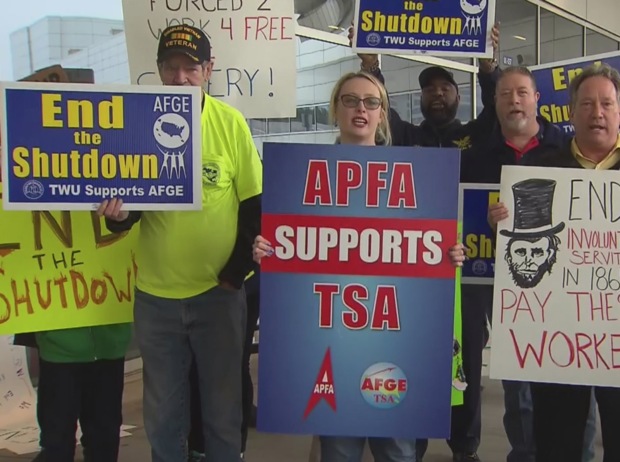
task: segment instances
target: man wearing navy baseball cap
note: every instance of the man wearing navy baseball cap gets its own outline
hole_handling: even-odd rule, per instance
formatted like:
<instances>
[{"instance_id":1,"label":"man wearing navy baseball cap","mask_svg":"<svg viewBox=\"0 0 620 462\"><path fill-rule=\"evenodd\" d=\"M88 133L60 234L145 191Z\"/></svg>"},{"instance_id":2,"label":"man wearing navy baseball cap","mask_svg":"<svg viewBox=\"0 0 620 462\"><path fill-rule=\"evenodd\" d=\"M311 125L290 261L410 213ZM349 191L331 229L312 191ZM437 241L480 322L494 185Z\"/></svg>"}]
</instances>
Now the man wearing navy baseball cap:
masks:
<instances>
[{"instance_id":1,"label":"man wearing navy baseball cap","mask_svg":"<svg viewBox=\"0 0 620 462\"><path fill-rule=\"evenodd\" d=\"M125 232L140 220L137 259L138 270L134 310L135 330L143 361L144 379L144 416L145 428L152 450L152 462L188 462L187 442L190 407L199 406L204 437L204 462L239 462L241 458L242 396L242 363L246 324L246 297L243 281L253 272L252 248L254 237L260 233L262 181L262 164L244 116L234 108L203 92L201 125L202 147L202 211L128 212L122 208L122 199L114 198L101 204L97 213L105 216L108 229L115 233ZM161 34L156 56L159 75L164 85L204 87L212 75L211 44L202 30L184 24L166 28ZM193 360L200 404L189 397L190 369Z\"/></svg>"},{"instance_id":2,"label":"man wearing navy baseball cap","mask_svg":"<svg viewBox=\"0 0 620 462\"><path fill-rule=\"evenodd\" d=\"M189 57L191 62L198 64L208 64L211 60L211 45L206 35L200 29L190 26L181 25L169 27L162 32L158 46L157 59L159 64L176 55L183 55Z\"/></svg>"}]
</instances>

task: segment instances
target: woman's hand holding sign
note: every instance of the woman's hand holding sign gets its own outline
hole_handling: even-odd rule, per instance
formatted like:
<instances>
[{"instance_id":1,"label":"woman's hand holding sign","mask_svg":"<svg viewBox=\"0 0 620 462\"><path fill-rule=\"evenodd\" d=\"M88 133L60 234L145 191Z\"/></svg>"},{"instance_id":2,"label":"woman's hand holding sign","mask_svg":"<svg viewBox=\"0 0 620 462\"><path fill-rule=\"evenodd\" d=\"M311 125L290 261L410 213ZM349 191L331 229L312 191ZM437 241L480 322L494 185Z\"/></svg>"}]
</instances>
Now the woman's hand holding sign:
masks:
<instances>
[{"instance_id":1,"label":"woman's hand holding sign","mask_svg":"<svg viewBox=\"0 0 620 462\"><path fill-rule=\"evenodd\" d=\"M97 210L97 214L100 216L104 216L108 219L119 222L125 221L129 216L129 212L121 210L123 203L122 199L114 198L110 200L105 200L102 202Z\"/></svg>"},{"instance_id":2,"label":"woman's hand holding sign","mask_svg":"<svg viewBox=\"0 0 620 462\"><path fill-rule=\"evenodd\" d=\"M260 235L255 238L253 246L253 258L256 263L260 264L263 257L270 257L273 253L273 247L270 245L272 244Z\"/></svg>"},{"instance_id":3,"label":"woman's hand holding sign","mask_svg":"<svg viewBox=\"0 0 620 462\"><path fill-rule=\"evenodd\" d=\"M462 267L465 260L466 260L465 249L464 245L462 243L458 243L449 249L449 257L452 265L456 267Z\"/></svg>"}]
</instances>

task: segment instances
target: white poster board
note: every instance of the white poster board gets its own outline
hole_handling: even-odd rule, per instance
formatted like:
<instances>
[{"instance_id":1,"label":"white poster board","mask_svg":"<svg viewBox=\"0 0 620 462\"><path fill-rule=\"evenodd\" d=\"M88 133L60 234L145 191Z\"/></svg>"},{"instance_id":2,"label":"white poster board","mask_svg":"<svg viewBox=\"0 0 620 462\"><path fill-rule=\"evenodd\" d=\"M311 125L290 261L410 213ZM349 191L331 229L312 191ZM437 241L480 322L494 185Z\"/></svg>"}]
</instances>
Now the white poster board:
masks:
<instances>
[{"instance_id":1,"label":"white poster board","mask_svg":"<svg viewBox=\"0 0 620 462\"><path fill-rule=\"evenodd\" d=\"M39 438L40 434L36 414L36 408L37 396L32 384L28 369L26 347L12 345L14 337L10 336L0 336L0 450L5 449L16 454L31 454L39 451ZM136 427L129 425L122 425L120 432L120 438L132 435L127 431ZM82 434L79 425L75 436L79 445Z\"/></svg>"},{"instance_id":2,"label":"white poster board","mask_svg":"<svg viewBox=\"0 0 620 462\"><path fill-rule=\"evenodd\" d=\"M293 0L223 0L204 2L180 0L123 0L123 8L129 65L132 84L147 85L161 85L157 70L156 59L158 40L161 33L168 26L184 24L196 27L205 32L211 44L214 70L206 91L213 97L220 99L241 111L246 118L296 117L296 25Z\"/></svg>"},{"instance_id":3,"label":"white poster board","mask_svg":"<svg viewBox=\"0 0 620 462\"><path fill-rule=\"evenodd\" d=\"M617 171L516 167L503 167L500 198L509 210L509 218L499 223L497 238L494 294L493 337L490 376L494 379L620 387L620 216L620 178Z\"/></svg>"}]
</instances>

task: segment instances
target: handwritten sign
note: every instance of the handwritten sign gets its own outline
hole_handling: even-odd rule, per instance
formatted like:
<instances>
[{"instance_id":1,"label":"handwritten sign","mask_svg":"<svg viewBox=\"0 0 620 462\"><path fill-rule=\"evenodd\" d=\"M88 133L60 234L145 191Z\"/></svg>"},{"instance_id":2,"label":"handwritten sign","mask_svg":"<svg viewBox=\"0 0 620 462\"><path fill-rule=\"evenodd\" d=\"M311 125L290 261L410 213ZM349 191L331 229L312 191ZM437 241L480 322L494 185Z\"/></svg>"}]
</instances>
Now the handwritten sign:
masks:
<instances>
[{"instance_id":1,"label":"handwritten sign","mask_svg":"<svg viewBox=\"0 0 620 462\"><path fill-rule=\"evenodd\" d=\"M500 196L509 210L509 218L499 223L495 280L493 340L490 374L492 378L529 381L618 387L620 364L620 233L617 228L620 217L620 182L616 171L512 167L503 167Z\"/></svg>"},{"instance_id":2,"label":"handwritten sign","mask_svg":"<svg viewBox=\"0 0 620 462\"><path fill-rule=\"evenodd\" d=\"M36 422L35 410L36 404L36 395L32 386L29 374L25 347L13 346L13 336L1 336L0 341L0 449L5 438L2 430L13 424L26 424Z\"/></svg>"},{"instance_id":3,"label":"handwritten sign","mask_svg":"<svg viewBox=\"0 0 620 462\"><path fill-rule=\"evenodd\" d=\"M63 68L59 65L55 65L40 70L33 74L20 80L22 81L35 82L64 83L70 82L68 76Z\"/></svg>"},{"instance_id":4,"label":"handwritten sign","mask_svg":"<svg viewBox=\"0 0 620 462\"><path fill-rule=\"evenodd\" d=\"M0 334L12 334L77 327L132 322L133 290L137 270L134 263L134 250L137 244L138 228L124 234L111 234L106 231L103 219L90 212L7 212L0 209Z\"/></svg>"},{"instance_id":5,"label":"handwritten sign","mask_svg":"<svg viewBox=\"0 0 620 462\"><path fill-rule=\"evenodd\" d=\"M94 210L103 200L115 197L121 198L127 210L199 210L202 206L202 169L200 115L200 89L191 87L172 87L98 86L85 84L15 83L0 83L0 108L6 115L2 128L3 165L5 193L3 200L5 210Z\"/></svg>"},{"instance_id":6,"label":"handwritten sign","mask_svg":"<svg viewBox=\"0 0 620 462\"><path fill-rule=\"evenodd\" d=\"M495 17L495 0L406 0L396 1L374 0L355 0L355 12L356 38L352 48L355 53L373 53L428 54L436 56L443 56L491 58L493 54L492 42L490 38L490 33Z\"/></svg>"},{"instance_id":7,"label":"handwritten sign","mask_svg":"<svg viewBox=\"0 0 620 462\"><path fill-rule=\"evenodd\" d=\"M211 43L214 68L207 90L210 95L226 102L239 110L248 118L296 117L296 44L294 10L294 2L278 0L204 0L200 2L181 0L155 0L147 1L123 0L124 19L130 71L132 83L141 85L150 84L160 84L156 62L157 43L161 33L168 26L184 24L196 27L204 31Z\"/></svg>"},{"instance_id":8,"label":"handwritten sign","mask_svg":"<svg viewBox=\"0 0 620 462\"><path fill-rule=\"evenodd\" d=\"M570 121L569 96L569 85L571 80L585 68L593 64L604 62L617 69L620 69L620 52L609 53L547 64L530 67L533 74L540 93L539 109L540 115L559 127L567 133L574 133L574 128Z\"/></svg>"}]
</instances>

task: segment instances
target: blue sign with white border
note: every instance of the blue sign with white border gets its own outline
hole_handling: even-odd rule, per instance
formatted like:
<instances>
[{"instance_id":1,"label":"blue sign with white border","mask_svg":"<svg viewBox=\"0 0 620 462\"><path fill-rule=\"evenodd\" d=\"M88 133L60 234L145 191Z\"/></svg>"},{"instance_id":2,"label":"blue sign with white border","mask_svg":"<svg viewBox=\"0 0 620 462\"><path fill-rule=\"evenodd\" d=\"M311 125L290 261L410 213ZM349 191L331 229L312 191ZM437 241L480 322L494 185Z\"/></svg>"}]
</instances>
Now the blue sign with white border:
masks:
<instances>
[{"instance_id":1,"label":"blue sign with white border","mask_svg":"<svg viewBox=\"0 0 620 462\"><path fill-rule=\"evenodd\" d=\"M406 0L396 1L374 0L356 0L354 23L355 27L354 52L378 54L387 53L441 56L490 58L494 55L490 35L495 19L495 0Z\"/></svg>"},{"instance_id":2,"label":"blue sign with white border","mask_svg":"<svg viewBox=\"0 0 620 462\"><path fill-rule=\"evenodd\" d=\"M3 204L5 210L93 210L105 199L122 198L124 210L200 210L202 206L201 151L201 89L186 87L105 86L66 84L5 82L0 85L0 107L2 111L2 166L4 191Z\"/></svg>"},{"instance_id":3,"label":"blue sign with white border","mask_svg":"<svg viewBox=\"0 0 620 462\"><path fill-rule=\"evenodd\" d=\"M540 115L552 123L556 125L566 133L573 134L574 128L570 120L569 95L569 87L571 80L588 66L605 63L616 69L620 69L620 52L612 52L597 55L593 55L583 58L578 58L530 67L540 94L538 105Z\"/></svg>"},{"instance_id":4,"label":"blue sign with white border","mask_svg":"<svg viewBox=\"0 0 620 462\"><path fill-rule=\"evenodd\" d=\"M258 429L263 432L343 436L409 438L448 438L450 429L455 289L455 268L449 263L448 250L457 241L459 150L454 149L267 143L263 146L264 176L262 235L273 244L274 254L261 261L261 324L258 407L269 411L258 414ZM441 248L432 245L431 237L438 242ZM437 189L438 180L445 186Z\"/></svg>"},{"instance_id":5,"label":"blue sign with white border","mask_svg":"<svg viewBox=\"0 0 620 462\"><path fill-rule=\"evenodd\" d=\"M485 284L492 285L494 280L495 256L495 250L494 234L487 220L489 206L499 200L499 184L473 184L461 183L460 187L459 210L459 219L462 223L462 237L468 259L464 263L462 269L462 283L467 284Z\"/></svg>"}]
</instances>

